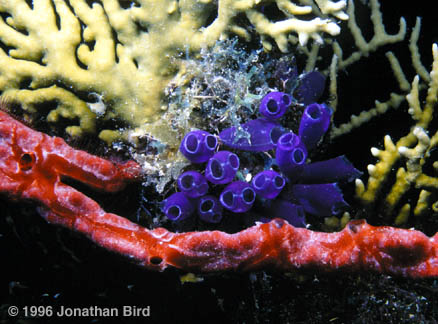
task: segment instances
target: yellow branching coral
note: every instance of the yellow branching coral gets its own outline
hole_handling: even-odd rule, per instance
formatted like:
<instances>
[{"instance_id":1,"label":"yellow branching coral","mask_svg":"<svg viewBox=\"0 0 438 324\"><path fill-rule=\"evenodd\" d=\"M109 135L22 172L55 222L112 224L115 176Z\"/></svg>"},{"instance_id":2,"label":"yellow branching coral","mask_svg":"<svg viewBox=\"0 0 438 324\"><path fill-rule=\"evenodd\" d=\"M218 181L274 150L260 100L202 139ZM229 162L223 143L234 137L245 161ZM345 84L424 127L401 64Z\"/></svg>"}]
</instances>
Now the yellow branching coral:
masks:
<instances>
[{"instance_id":1,"label":"yellow branching coral","mask_svg":"<svg viewBox=\"0 0 438 324\"><path fill-rule=\"evenodd\" d=\"M393 34L387 33L380 8L380 4L378 0L371 0L367 2L370 12L370 22L373 28L373 33L370 40L366 40L362 33L361 28L356 18L356 8L354 0L349 0L346 12L348 19L347 28L343 29L343 33L350 33L355 45L352 51L350 47L346 50L351 53L345 54L340 42L336 39L327 39L324 45L330 45L332 54L331 65L322 67L319 61L325 61L323 56L328 54L321 54L322 49L327 47L315 42L297 48L298 53L306 55L306 65L305 70L310 71L316 68L321 72L328 76L330 80L329 89L332 99L330 104L335 112L337 108L338 87L337 83L338 73L345 70L365 57L376 51L383 46L404 41L406 34L406 20L402 17L400 18L399 29L397 33ZM346 123L333 127L330 132L331 138L335 138L348 133L353 129L358 127L369 121L376 116L383 114L391 108L398 108L404 99L404 94L396 93L391 93L390 99L384 102L376 101L376 107L364 111L358 116L351 114L350 121ZM397 72L402 70L397 66L398 62L393 53L389 51L387 55L396 77L399 82L401 90L405 93L409 91L410 87L409 82L405 80L400 80L403 78L402 73ZM411 42L411 50L415 52L420 29L419 20L412 33ZM289 38L291 42L299 43L299 39L295 39L291 35ZM419 64L416 68L421 69L423 65Z\"/></svg>"},{"instance_id":2,"label":"yellow branching coral","mask_svg":"<svg viewBox=\"0 0 438 324\"><path fill-rule=\"evenodd\" d=\"M433 44L433 62L432 69L428 77L428 90L424 105L422 108L420 97L420 78L417 74L413 81L410 92L406 97L409 107L408 111L415 123L408 134L394 143L389 135L385 136L383 150L372 148L370 153L378 159L377 164L368 166L369 177L367 186L360 180L356 180L356 192L359 199L367 205L375 203L376 198L391 175L391 171L401 160L404 165L397 168L395 181L385 199L386 213L390 214L394 212L404 196L411 188L415 188L417 192L417 202L402 204L395 220L396 225L406 223L408 217L411 212L417 216L423 214L431 207L434 212L438 212L436 208L438 199L438 162L432 160L431 152L438 146L438 132L429 135L427 131L433 120L433 113L437 106L438 100L438 46ZM426 163L431 165L435 173L429 176L424 169Z\"/></svg>"},{"instance_id":3,"label":"yellow branching coral","mask_svg":"<svg viewBox=\"0 0 438 324\"><path fill-rule=\"evenodd\" d=\"M346 5L345 1L314 0L301 0L296 3L289 0L264 1L250 0L188 0L184 1L166 0L136 0L129 1L107 0L96 1L78 0L34 0L31 5L26 0L0 0L0 40L2 47L0 51L0 90L3 96L20 102L28 113L36 113L43 104L48 104L51 110L47 117L49 122L56 122L61 119L71 120L67 132L73 135L96 131L96 117L101 117L104 130L99 129L101 138L111 142L122 125L130 129L139 128L133 134L149 133L161 139L169 136L160 124L154 126L165 108L161 100L164 88L181 67L175 57L182 56L185 51L196 52L202 47L211 45L232 33L249 39L248 26L243 26L235 21L239 15L245 15L255 30L261 36L265 48L271 48L271 38L283 52L287 50L288 34L297 33L301 43L305 44L309 38L322 41L321 33L338 34L340 29L330 16L342 19L348 18L343 10ZM270 21L263 13L262 7L273 2L287 18L280 21ZM108 128L106 121L115 121L116 125ZM303 15L312 16L309 20L297 18Z\"/></svg>"},{"instance_id":4,"label":"yellow branching coral","mask_svg":"<svg viewBox=\"0 0 438 324\"><path fill-rule=\"evenodd\" d=\"M359 24L356 12L363 12L364 7L356 9L360 5L357 1L349 0L346 12L349 17L347 24L347 28L343 28L342 33L343 38L348 32L355 45L354 47L344 45L341 39L335 38L326 41L325 46L321 46L318 42L313 42L297 49L300 54L306 56L306 71L317 69L328 77L329 81L330 105L335 112L334 117L337 113L338 99L338 82L339 74L356 64L360 64L361 60L371 55L387 44L399 43L405 40L407 33L406 20L401 16L398 31L393 34L387 32L378 0L370 0L366 2L370 14L369 19L373 32L369 37L365 37L361 30L367 28L363 21ZM388 98L383 101L375 100L375 106L370 109L365 108L357 115L344 111L340 112L349 116L349 121L336 125L336 119L328 135L333 139L344 135L348 136L351 131L369 122L374 118L387 112L391 109L400 107L405 100L406 95L411 89L411 85L407 80L398 60L394 53L387 51L386 55L399 86L400 91L390 93ZM390 177L392 167L396 161L397 149L388 135L385 139L385 150L371 149L374 155L380 155L389 162L385 164L370 165L368 169L370 176L367 186L367 193L360 200L367 205L373 205L379 200L378 195L386 177ZM429 77L427 73L422 73L425 69L419 60L417 44L421 25L419 19L412 31L409 48L415 61L415 71L423 77ZM325 225L332 230L341 229L344 222L340 218L332 217L325 220ZM327 53L328 47L332 54L330 63L327 59ZM426 196L422 194L423 207L426 203ZM407 213L406 207L402 210ZM297 44L299 39L294 39ZM372 98L374 94L368 94Z\"/></svg>"},{"instance_id":5,"label":"yellow branching coral","mask_svg":"<svg viewBox=\"0 0 438 324\"><path fill-rule=\"evenodd\" d=\"M371 20L374 32L373 36L370 41L366 41L356 20L354 1L350 0L347 13L350 17L348 25L354 40L357 49L347 57L345 57L342 49L338 42L333 41L333 56L332 65L330 68L331 81L330 90L335 99L337 96L336 73L359 61L362 58L368 55L384 45L403 41L406 35L406 23L403 17L400 18L400 27L398 32L392 35L387 33L384 26L379 2L378 0L370 0L369 4L371 12ZM349 122L333 128L330 134L332 138L345 134L367 122L377 115L385 113L389 108L398 107L403 100L403 95L392 93L391 97L388 101L383 103L376 101L376 105L374 109L364 111L358 116L352 114ZM402 90L408 91L410 87L406 86L407 81L401 85ZM333 101L332 106L336 110L337 101ZM392 60L392 65L396 64L397 60ZM393 55L390 51L387 56ZM395 75L399 79L399 75Z\"/></svg>"}]
</instances>

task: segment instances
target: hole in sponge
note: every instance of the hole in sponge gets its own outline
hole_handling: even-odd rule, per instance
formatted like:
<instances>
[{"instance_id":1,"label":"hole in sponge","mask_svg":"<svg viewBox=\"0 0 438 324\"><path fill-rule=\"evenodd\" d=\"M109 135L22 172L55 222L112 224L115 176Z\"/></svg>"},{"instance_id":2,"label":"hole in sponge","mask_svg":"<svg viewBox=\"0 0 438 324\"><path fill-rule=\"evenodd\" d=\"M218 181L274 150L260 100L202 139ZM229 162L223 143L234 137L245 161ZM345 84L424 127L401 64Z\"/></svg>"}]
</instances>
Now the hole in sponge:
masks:
<instances>
[{"instance_id":1,"label":"hole in sponge","mask_svg":"<svg viewBox=\"0 0 438 324\"><path fill-rule=\"evenodd\" d=\"M33 153L24 153L20 158L20 163L19 161L20 168L22 171L26 171L31 169L35 160L35 157Z\"/></svg>"},{"instance_id":2,"label":"hole in sponge","mask_svg":"<svg viewBox=\"0 0 438 324\"><path fill-rule=\"evenodd\" d=\"M158 256L154 256L149 259L150 263L154 265L158 265L162 263L163 261L164 260L160 257Z\"/></svg>"}]
</instances>

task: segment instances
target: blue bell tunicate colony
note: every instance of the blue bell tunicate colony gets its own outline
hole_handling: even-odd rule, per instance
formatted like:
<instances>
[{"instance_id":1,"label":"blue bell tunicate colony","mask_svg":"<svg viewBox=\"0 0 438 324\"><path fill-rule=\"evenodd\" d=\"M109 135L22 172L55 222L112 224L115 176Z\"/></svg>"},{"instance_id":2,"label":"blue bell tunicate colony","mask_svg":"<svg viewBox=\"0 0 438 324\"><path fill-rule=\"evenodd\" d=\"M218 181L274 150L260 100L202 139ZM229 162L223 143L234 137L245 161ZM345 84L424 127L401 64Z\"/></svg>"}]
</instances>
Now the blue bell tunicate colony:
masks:
<instances>
[{"instance_id":1,"label":"blue bell tunicate colony","mask_svg":"<svg viewBox=\"0 0 438 324\"><path fill-rule=\"evenodd\" d=\"M257 200L267 215L261 215L258 221L268 221L279 216L295 226L306 226L305 214L311 214L317 216L329 216L340 213L348 206L337 183L344 181L350 181L361 175L343 155L328 160L308 163L308 152L315 149L330 126L332 111L329 106L312 101L316 95L307 95L309 85L303 82L299 90L304 94L301 101L304 107L297 133L281 125L281 120L295 99L289 94L277 91L266 94L261 101L259 107L259 117L242 124L224 129L217 135L201 130L192 131L186 134L180 145L180 152L194 164L200 165L201 171L188 171L181 174L177 181L179 191L169 196L163 203L163 210L168 219L175 221L181 221L197 214L202 221L209 223L220 223L225 209L238 215L250 211ZM274 151L276 157L264 169L251 177L250 181L236 177L240 167L239 151L244 151L252 153ZM312 72L307 75L310 80L321 78L319 72ZM213 188L221 194L214 195L208 192Z\"/></svg>"}]
</instances>

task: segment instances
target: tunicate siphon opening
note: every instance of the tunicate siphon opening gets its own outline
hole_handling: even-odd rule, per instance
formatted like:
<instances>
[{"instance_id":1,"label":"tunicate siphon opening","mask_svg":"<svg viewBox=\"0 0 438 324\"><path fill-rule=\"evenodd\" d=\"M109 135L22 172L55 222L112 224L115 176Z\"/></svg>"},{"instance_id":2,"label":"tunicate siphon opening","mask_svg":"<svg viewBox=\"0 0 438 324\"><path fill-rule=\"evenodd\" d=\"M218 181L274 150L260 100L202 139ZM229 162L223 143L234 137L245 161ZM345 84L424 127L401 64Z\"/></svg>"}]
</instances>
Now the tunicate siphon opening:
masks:
<instances>
[{"instance_id":1,"label":"tunicate siphon opening","mask_svg":"<svg viewBox=\"0 0 438 324\"><path fill-rule=\"evenodd\" d=\"M309 116L313 119L319 119L321 117L321 113L318 105L314 104L315 105L312 105L307 108L307 112Z\"/></svg>"},{"instance_id":2,"label":"tunicate siphon opening","mask_svg":"<svg viewBox=\"0 0 438 324\"><path fill-rule=\"evenodd\" d=\"M292 133L288 133L284 135L280 138L280 143L286 145L291 143L293 138L293 134Z\"/></svg>"},{"instance_id":3,"label":"tunicate siphon opening","mask_svg":"<svg viewBox=\"0 0 438 324\"><path fill-rule=\"evenodd\" d=\"M238 157L234 154L230 154L228 158L228 161L230 165L233 169L238 169L239 165L239 161Z\"/></svg>"},{"instance_id":4,"label":"tunicate siphon opening","mask_svg":"<svg viewBox=\"0 0 438 324\"><path fill-rule=\"evenodd\" d=\"M191 175L184 175L181 179L181 184L182 188L187 190L188 189L192 188L194 180L193 176Z\"/></svg>"},{"instance_id":5,"label":"tunicate siphon opening","mask_svg":"<svg viewBox=\"0 0 438 324\"><path fill-rule=\"evenodd\" d=\"M275 127L271 129L270 135L271 143L276 145L279 139L284 133L283 129L280 127Z\"/></svg>"},{"instance_id":6,"label":"tunicate siphon opening","mask_svg":"<svg viewBox=\"0 0 438 324\"><path fill-rule=\"evenodd\" d=\"M285 182L284 178L280 176L275 176L274 180L274 184L276 188L282 188L284 186Z\"/></svg>"},{"instance_id":7,"label":"tunicate siphon opening","mask_svg":"<svg viewBox=\"0 0 438 324\"><path fill-rule=\"evenodd\" d=\"M255 177L255 179L254 184L257 189L261 189L265 184L266 183L266 179L265 175L261 174Z\"/></svg>"},{"instance_id":8,"label":"tunicate siphon opening","mask_svg":"<svg viewBox=\"0 0 438 324\"><path fill-rule=\"evenodd\" d=\"M229 208L233 207L234 203L234 195L231 191L227 191L221 196L222 200L222 202L225 206Z\"/></svg>"},{"instance_id":9,"label":"tunicate siphon opening","mask_svg":"<svg viewBox=\"0 0 438 324\"><path fill-rule=\"evenodd\" d=\"M272 99L268 101L267 106L268 109L267 109L270 114L276 114L278 112L279 108L275 100Z\"/></svg>"},{"instance_id":10,"label":"tunicate siphon opening","mask_svg":"<svg viewBox=\"0 0 438 324\"><path fill-rule=\"evenodd\" d=\"M207 212L211 210L213 208L214 204L212 200L208 199L206 200L204 200L201 204L200 208L201 212Z\"/></svg>"},{"instance_id":11,"label":"tunicate siphon opening","mask_svg":"<svg viewBox=\"0 0 438 324\"><path fill-rule=\"evenodd\" d=\"M181 214L181 210L179 206L171 206L170 208L169 206L167 213L169 218L172 219L177 219L179 218Z\"/></svg>"},{"instance_id":12,"label":"tunicate siphon opening","mask_svg":"<svg viewBox=\"0 0 438 324\"><path fill-rule=\"evenodd\" d=\"M215 136L211 135L208 135L206 138L206 144L209 149L212 150L216 149L217 144L217 140Z\"/></svg>"},{"instance_id":13,"label":"tunicate siphon opening","mask_svg":"<svg viewBox=\"0 0 438 324\"><path fill-rule=\"evenodd\" d=\"M193 153L197 151L198 147L198 140L196 136L191 134L189 134L186 138L185 146L187 151Z\"/></svg>"},{"instance_id":14,"label":"tunicate siphon opening","mask_svg":"<svg viewBox=\"0 0 438 324\"><path fill-rule=\"evenodd\" d=\"M254 189L249 188L245 188L242 193L243 199L247 204L250 204L254 202L255 198L255 194L253 190Z\"/></svg>"},{"instance_id":15,"label":"tunicate siphon opening","mask_svg":"<svg viewBox=\"0 0 438 324\"><path fill-rule=\"evenodd\" d=\"M300 149L295 149L292 154L293 162L297 164L301 164L304 160L304 152Z\"/></svg>"},{"instance_id":16,"label":"tunicate siphon opening","mask_svg":"<svg viewBox=\"0 0 438 324\"><path fill-rule=\"evenodd\" d=\"M221 179L223 176L223 169L221 165L218 161L213 159L211 162L210 167L211 175L216 179Z\"/></svg>"}]
</instances>

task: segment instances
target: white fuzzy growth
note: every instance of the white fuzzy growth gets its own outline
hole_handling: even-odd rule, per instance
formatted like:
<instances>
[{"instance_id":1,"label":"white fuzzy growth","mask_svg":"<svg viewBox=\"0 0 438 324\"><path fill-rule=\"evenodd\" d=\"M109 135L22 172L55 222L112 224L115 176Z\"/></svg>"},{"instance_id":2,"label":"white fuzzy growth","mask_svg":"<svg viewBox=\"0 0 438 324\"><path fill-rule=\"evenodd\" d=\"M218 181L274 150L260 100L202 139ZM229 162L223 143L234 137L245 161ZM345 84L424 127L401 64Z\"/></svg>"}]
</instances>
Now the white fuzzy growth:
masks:
<instances>
[{"instance_id":1,"label":"white fuzzy growth","mask_svg":"<svg viewBox=\"0 0 438 324\"><path fill-rule=\"evenodd\" d=\"M376 169L375 165L369 164L367 167L368 172L370 176L371 176L375 175L376 171Z\"/></svg>"},{"instance_id":2,"label":"white fuzzy growth","mask_svg":"<svg viewBox=\"0 0 438 324\"><path fill-rule=\"evenodd\" d=\"M380 150L374 147L371 148L371 153L374 157L378 157L380 153Z\"/></svg>"},{"instance_id":3,"label":"white fuzzy growth","mask_svg":"<svg viewBox=\"0 0 438 324\"><path fill-rule=\"evenodd\" d=\"M94 113L98 116L103 116L106 110L106 106L102 99L102 96L96 93L92 93L91 95L92 95L99 100L95 103L87 103L88 108Z\"/></svg>"}]
</instances>

